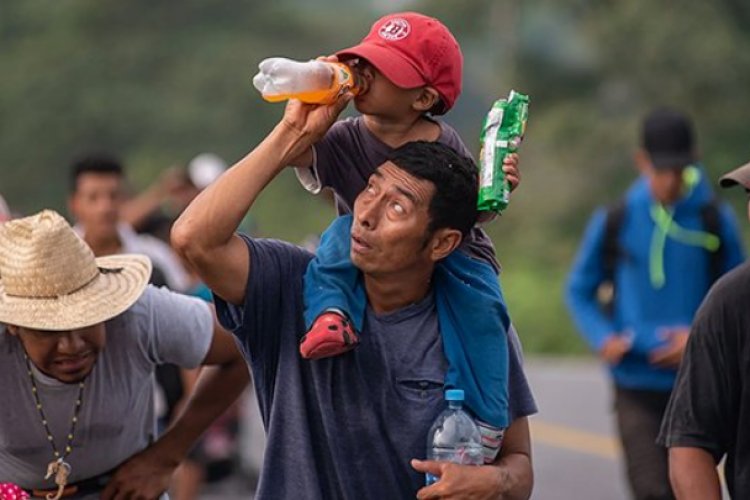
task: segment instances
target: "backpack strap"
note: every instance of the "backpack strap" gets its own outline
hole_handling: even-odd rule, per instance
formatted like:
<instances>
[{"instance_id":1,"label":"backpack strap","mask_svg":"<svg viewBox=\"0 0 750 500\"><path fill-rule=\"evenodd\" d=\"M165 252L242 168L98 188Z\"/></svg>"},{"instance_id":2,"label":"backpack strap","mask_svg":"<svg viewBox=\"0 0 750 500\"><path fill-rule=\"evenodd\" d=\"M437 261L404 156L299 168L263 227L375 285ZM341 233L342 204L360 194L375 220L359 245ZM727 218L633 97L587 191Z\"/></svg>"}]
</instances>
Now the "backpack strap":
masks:
<instances>
[{"instance_id":1,"label":"backpack strap","mask_svg":"<svg viewBox=\"0 0 750 500\"><path fill-rule=\"evenodd\" d=\"M605 281L613 282L616 266L619 259L623 255L623 250L620 246L619 241L619 235L622 225L625 213L626 203L623 197L607 208L605 221L604 238L602 250L602 260L603 264Z\"/></svg>"},{"instance_id":2,"label":"backpack strap","mask_svg":"<svg viewBox=\"0 0 750 500\"><path fill-rule=\"evenodd\" d=\"M615 274L615 270L619 259L623 257L624 251L619 243L619 236L625 214L626 203L623 197L616 202L607 207L605 218L604 237L602 248L602 261L604 277L598 288L596 293L597 299L603 311L610 317L613 313L614 299L616 291L614 282Z\"/></svg>"},{"instance_id":3,"label":"backpack strap","mask_svg":"<svg viewBox=\"0 0 750 500\"><path fill-rule=\"evenodd\" d=\"M701 217L704 231L712 234L721 239L721 226L719 208L719 204L716 198L713 198L701 208ZM709 283L712 284L721 276L723 267L724 257L724 245L720 243L718 249L709 253Z\"/></svg>"}]
</instances>

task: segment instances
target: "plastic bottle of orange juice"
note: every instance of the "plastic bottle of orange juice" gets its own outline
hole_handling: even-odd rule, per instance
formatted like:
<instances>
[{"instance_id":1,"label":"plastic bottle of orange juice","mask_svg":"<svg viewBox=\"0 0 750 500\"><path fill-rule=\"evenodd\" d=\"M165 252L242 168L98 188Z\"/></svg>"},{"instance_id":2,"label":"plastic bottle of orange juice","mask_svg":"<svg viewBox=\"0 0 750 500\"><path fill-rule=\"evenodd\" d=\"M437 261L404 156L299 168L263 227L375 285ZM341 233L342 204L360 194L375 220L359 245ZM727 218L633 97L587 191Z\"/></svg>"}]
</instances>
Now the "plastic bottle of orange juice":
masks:
<instances>
[{"instance_id":1,"label":"plastic bottle of orange juice","mask_svg":"<svg viewBox=\"0 0 750 500\"><path fill-rule=\"evenodd\" d=\"M259 72L253 77L253 84L261 93L263 98L270 102L277 102L289 99L295 98L307 103L328 104L333 102L341 95L348 91L356 94L358 90L355 74L350 67L343 63L314 60L303 62L277 57L264 59L259 65Z\"/></svg>"}]
</instances>

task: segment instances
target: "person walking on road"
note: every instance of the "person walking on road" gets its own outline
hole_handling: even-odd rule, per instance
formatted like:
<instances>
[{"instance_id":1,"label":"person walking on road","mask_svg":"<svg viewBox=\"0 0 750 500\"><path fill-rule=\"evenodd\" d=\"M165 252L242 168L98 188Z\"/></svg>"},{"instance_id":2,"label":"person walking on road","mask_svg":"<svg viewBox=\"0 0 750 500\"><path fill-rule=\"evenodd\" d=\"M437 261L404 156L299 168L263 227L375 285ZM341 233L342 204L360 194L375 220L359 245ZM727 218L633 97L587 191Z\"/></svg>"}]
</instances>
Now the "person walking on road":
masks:
<instances>
[{"instance_id":1,"label":"person walking on road","mask_svg":"<svg viewBox=\"0 0 750 500\"><path fill-rule=\"evenodd\" d=\"M743 261L743 251L735 219L729 207L716 202L704 170L697 161L692 124L684 114L671 109L656 109L647 116L642 125L642 146L634 156L640 175L622 199L606 209L597 209L589 223L568 280L566 298L573 320L587 342L608 366L614 386L614 408L630 486L635 499L673 499L668 477L667 453L655 441L696 310L713 282L721 275Z\"/></svg>"}]
</instances>

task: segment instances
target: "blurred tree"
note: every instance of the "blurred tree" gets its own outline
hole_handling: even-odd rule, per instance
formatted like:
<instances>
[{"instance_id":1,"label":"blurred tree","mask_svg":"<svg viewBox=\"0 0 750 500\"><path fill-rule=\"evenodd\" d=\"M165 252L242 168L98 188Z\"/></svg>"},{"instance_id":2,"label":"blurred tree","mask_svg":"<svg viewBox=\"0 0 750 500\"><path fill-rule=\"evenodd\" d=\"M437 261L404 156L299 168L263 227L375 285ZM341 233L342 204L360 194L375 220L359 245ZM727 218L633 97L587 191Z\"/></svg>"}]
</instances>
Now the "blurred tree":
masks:
<instances>
[{"instance_id":1,"label":"blurred tree","mask_svg":"<svg viewBox=\"0 0 750 500\"><path fill-rule=\"evenodd\" d=\"M740 49L748 47L748 23L739 22L746 3L730 0L720 3L577 0L563 3L552 0L507 1L467 0L463 2L419 2L416 9L439 16L458 33L466 58L465 91L450 119L458 123L468 144L475 140L477 124L491 101L514 87L532 96L527 139L521 151L524 181L503 218L488 227L505 267L502 281L514 315L527 345L540 350L558 350L573 331L560 302L560 289L584 225L594 206L615 201L636 175L630 158L638 143L639 120L652 106L671 105L688 111L696 121L703 159L712 178L750 158L745 111L750 105L750 51ZM480 98L483 108L466 102ZM469 111L472 116L455 116Z\"/></svg>"},{"instance_id":2,"label":"blurred tree","mask_svg":"<svg viewBox=\"0 0 750 500\"><path fill-rule=\"evenodd\" d=\"M477 153L479 127L493 100L515 88L531 95L531 116L522 155L523 183L502 219L488 226L504 265L503 284L526 346L534 350L582 350L560 300L563 281L587 217L595 206L615 200L635 176L630 156L638 143L638 121L649 108L665 103L685 109L696 119L704 160L712 177L750 158L745 109L750 109L750 57L747 1L697 2L506 0L379 1L297 0L255 1L186 0L177 4L161 0L74 0L66 2L35 0L3 0L0 4L0 191L16 209L29 213L44 207L63 209L70 160L89 149L110 150L124 159L135 187L143 187L163 169L203 151L213 151L233 162L255 145L282 113L282 106L265 103L249 83L259 60L276 55L307 59L356 43L384 11L415 9L442 19L455 33L465 54L464 93L446 119L457 127L469 148ZM328 205L302 191L288 172L264 194L252 215L264 234L296 241L325 227L332 214Z\"/></svg>"},{"instance_id":3,"label":"blurred tree","mask_svg":"<svg viewBox=\"0 0 750 500\"><path fill-rule=\"evenodd\" d=\"M280 54L303 59L327 53L344 43L355 43L360 35L358 27L333 26L331 19L311 14L286 2L224 2L216 0L191 0L179 3L139 0L131 2L84 0L52 4L36 0L7 0L0 7L0 37L3 41L0 64L4 76L0 84L0 188L20 211L30 211L42 206L63 207L67 169L72 157L90 149L108 150L123 157L137 186L142 186L170 164L185 161L200 151L213 150L232 161L252 147L283 110L263 102L249 82L260 59Z\"/></svg>"}]
</instances>

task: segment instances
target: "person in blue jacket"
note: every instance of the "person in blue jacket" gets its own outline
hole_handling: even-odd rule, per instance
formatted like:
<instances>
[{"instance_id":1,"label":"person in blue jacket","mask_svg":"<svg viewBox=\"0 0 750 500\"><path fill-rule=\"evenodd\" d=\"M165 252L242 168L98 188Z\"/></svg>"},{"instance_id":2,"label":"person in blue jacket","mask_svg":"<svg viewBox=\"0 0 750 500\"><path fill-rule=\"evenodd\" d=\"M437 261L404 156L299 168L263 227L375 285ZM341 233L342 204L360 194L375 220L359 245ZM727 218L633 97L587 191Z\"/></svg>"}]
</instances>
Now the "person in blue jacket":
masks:
<instances>
[{"instance_id":1,"label":"person in blue jacket","mask_svg":"<svg viewBox=\"0 0 750 500\"><path fill-rule=\"evenodd\" d=\"M716 203L705 172L696 159L692 123L683 113L668 109L655 109L642 123L642 147L635 155L640 175L621 200L610 208L596 210L590 221L568 280L566 298L573 320L587 342L608 366L614 384L614 407L631 490L635 499L674 499L670 488L666 451L655 443L663 413L670 395L695 312L714 280L743 261L744 255L735 217L728 205Z\"/></svg>"}]
</instances>

